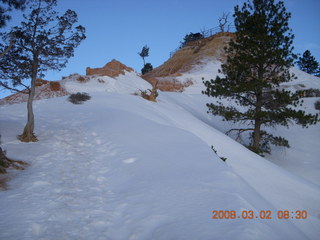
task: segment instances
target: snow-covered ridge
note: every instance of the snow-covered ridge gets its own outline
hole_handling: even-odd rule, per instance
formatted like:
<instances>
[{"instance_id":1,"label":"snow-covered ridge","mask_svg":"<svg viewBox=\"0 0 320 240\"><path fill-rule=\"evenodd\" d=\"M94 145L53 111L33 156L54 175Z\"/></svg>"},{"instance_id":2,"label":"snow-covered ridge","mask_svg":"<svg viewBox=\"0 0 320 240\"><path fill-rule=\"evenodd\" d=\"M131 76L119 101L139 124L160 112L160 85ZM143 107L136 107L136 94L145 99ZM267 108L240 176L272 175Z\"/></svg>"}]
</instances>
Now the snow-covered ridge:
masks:
<instances>
[{"instance_id":1,"label":"snow-covered ridge","mask_svg":"<svg viewBox=\"0 0 320 240\"><path fill-rule=\"evenodd\" d=\"M150 84L141 78L139 76L136 72L128 72L126 70L124 76L122 74L117 77L113 78L106 76L86 76L87 81L81 82L78 81L79 77L85 77L83 76L76 75L71 78L72 79L68 78L62 83L64 87L69 93L84 92L91 93L98 92L121 93L126 93L131 94L139 90L139 89L144 90L152 88Z\"/></svg>"},{"instance_id":2,"label":"snow-covered ridge","mask_svg":"<svg viewBox=\"0 0 320 240\"><path fill-rule=\"evenodd\" d=\"M192 69L187 72L182 74L175 78L180 82L184 83L192 80L193 84L184 90L187 93L201 93L201 91L206 90L202 79L206 80L215 79L217 75L223 76L219 71L221 68L221 62L213 58L203 58L198 64L194 65ZM283 83L282 87L293 90L293 91L310 89L311 88L320 89L320 78L306 73L300 70L295 67L290 68L290 72L294 74L297 78L287 83Z\"/></svg>"}]
</instances>

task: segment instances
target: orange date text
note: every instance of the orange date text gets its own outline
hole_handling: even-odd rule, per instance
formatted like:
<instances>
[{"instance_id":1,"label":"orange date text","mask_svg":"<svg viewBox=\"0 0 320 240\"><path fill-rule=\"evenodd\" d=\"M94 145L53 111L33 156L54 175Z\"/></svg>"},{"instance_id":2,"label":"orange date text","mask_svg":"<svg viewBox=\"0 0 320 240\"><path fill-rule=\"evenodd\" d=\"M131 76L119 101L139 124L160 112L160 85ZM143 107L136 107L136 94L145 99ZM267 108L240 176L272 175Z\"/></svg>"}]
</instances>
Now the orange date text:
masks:
<instances>
[{"instance_id":1,"label":"orange date text","mask_svg":"<svg viewBox=\"0 0 320 240\"><path fill-rule=\"evenodd\" d=\"M237 211L233 210L216 210L212 211L212 219L271 219L275 218L280 219L307 219L308 215L307 211L305 210L290 211L288 210L279 210L275 213L270 210L262 210L258 211L248 210Z\"/></svg>"}]
</instances>

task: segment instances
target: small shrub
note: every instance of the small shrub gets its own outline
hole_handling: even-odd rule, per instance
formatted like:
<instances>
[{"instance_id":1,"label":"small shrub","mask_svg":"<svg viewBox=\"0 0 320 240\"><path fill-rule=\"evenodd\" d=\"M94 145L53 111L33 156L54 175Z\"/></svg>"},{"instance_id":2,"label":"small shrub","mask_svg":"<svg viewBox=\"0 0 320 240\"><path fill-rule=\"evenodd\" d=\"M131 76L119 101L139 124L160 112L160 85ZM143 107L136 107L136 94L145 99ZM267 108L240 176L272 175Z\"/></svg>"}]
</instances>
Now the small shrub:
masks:
<instances>
[{"instance_id":1,"label":"small shrub","mask_svg":"<svg viewBox=\"0 0 320 240\"><path fill-rule=\"evenodd\" d=\"M86 77L80 76L77 78L77 81L81 82L84 83L82 82L86 82L89 80L85 78Z\"/></svg>"},{"instance_id":2,"label":"small shrub","mask_svg":"<svg viewBox=\"0 0 320 240\"><path fill-rule=\"evenodd\" d=\"M151 63L146 63L145 65L141 70L142 75L143 75L153 70L153 65L152 67Z\"/></svg>"},{"instance_id":3,"label":"small shrub","mask_svg":"<svg viewBox=\"0 0 320 240\"><path fill-rule=\"evenodd\" d=\"M76 104L82 104L83 102L88 100L92 98L91 97L88 93L83 92L81 93L79 92L75 94L71 94L68 99L71 103Z\"/></svg>"},{"instance_id":4,"label":"small shrub","mask_svg":"<svg viewBox=\"0 0 320 240\"><path fill-rule=\"evenodd\" d=\"M320 100L319 100L315 102L314 105L316 110L320 110Z\"/></svg>"},{"instance_id":5,"label":"small shrub","mask_svg":"<svg viewBox=\"0 0 320 240\"><path fill-rule=\"evenodd\" d=\"M190 34L186 34L183 40L185 41L181 42L181 48L187 45L187 43L194 41L199 40L204 38L204 35L200 33L193 33L191 32Z\"/></svg>"},{"instance_id":6,"label":"small shrub","mask_svg":"<svg viewBox=\"0 0 320 240\"><path fill-rule=\"evenodd\" d=\"M105 81L104 80L99 78L97 81L100 83L105 83Z\"/></svg>"}]
</instances>

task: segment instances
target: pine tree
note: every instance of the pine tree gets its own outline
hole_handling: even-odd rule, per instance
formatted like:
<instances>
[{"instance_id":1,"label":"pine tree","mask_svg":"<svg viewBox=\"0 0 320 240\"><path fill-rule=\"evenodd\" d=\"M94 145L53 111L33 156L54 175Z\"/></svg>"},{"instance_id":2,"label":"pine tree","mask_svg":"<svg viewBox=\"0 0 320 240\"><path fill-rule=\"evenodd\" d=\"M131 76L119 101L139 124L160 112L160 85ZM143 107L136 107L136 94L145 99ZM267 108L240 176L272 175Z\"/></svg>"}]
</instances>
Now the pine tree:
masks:
<instances>
[{"instance_id":1,"label":"pine tree","mask_svg":"<svg viewBox=\"0 0 320 240\"><path fill-rule=\"evenodd\" d=\"M189 42L191 42L205 38L203 37L205 36L201 33L194 33L190 32L190 34L186 34L183 40L183 42L181 42L181 44L180 48L182 48L186 46Z\"/></svg>"},{"instance_id":2,"label":"pine tree","mask_svg":"<svg viewBox=\"0 0 320 240\"><path fill-rule=\"evenodd\" d=\"M234 15L236 31L236 35L226 49L228 55L226 63L221 66L224 77L217 76L215 80L203 81L207 89L203 93L209 96L218 98L217 103L208 103L209 113L222 116L224 120L229 121L246 123L248 127L231 129L228 133L235 131L239 135L244 132L249 132L251 137L250 149L256 153L270 152L270 144L289 147L288 141L282 137L274 136L261 128L279 125L288 127L291 120L305 127L310 124L316 124L318 115L312 115L292 108L301 103L297 94L281 89L280 84L291 80L295 77L288 70L292 66L295 57L292 53L292 41L294 37L288 25L288 21L291 15L286 10L282 1L277 3L273 0L255 0L246 2L241 8L236 5ZM234 103L228 107L220 100L225 98Z\"/></svg>"},{"instance_id":3,"label":"pine tree","mask_svg":"<svg viewBox=\"0 0 320 240\"><path fill-rule=\"evenodd\" d=\"M75 49L85 37L85 29L81 26L73 27L77 20L77 15L73 10L68 10L60 17L54 9L57 4L57 0L29 0L28 5L30 8L30 13L24 16L24 20L20 26L15 27L9 32L4 35L3 40L8 44L0 46L2 50L7 48L12 35L15 41L10 49L0 60L0 76L1 78L0 85L8 89L19 91L16 86L21 86L25 87L29 95L27 104L28 116L28 120L23 132L18 138L24 142L37 141L34 131L33 99L35 94L35 82L37 78L43 77L45 72L49 70L60 70L67 65L68 59L73 56ZM30 84L24 83L29 80Z\"/></svg>"},{"instance_id":4,"label":"pine tree","mask_svg":"<svg viewBox=\"0 0 320 240\"><path fill-rule=\"evenodd\" d=\"M306 50L303 54L303 56L299 58L298 62L297 63L300 69L301 70L310 74L315 74L319 73L319 64L316 60L314 56L312 56L310 51L308 50Z\"/></svg>"},{"instance_id":5,"label":"pine tree","mask_svg":"<svg viewBox=\"0 0 320 240\"><path fill-rule=\"evenodd\" d=\"M144 66L146 65L145 62L145 57L148 57L149 55L149 48L146 44L142 49L140 53L137 53L142 57Z\"/></svg>"}]
</instances>

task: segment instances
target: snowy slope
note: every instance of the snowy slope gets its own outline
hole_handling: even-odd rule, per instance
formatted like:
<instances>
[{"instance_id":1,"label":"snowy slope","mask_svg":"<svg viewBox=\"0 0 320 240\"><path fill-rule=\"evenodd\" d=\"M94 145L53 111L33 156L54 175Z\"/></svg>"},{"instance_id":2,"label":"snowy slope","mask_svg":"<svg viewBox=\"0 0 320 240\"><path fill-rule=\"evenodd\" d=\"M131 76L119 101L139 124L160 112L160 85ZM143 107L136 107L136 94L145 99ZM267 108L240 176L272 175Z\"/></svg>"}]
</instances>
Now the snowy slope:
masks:
<instances>
[{"instance_id":1,"label":"snowy slope","mask_svg":"<svg viewBox=\"0 0 320 240\"><path fill-rule=\"evenodd\" d=\"M24 160L32 164L24 172L13 172L17 175L9 182L9 190L0 192L0 215L0 239L206 239L316 239L320 232L320 187L254 154L221 132L225 126L218 119L207 116L204 103L209 100L195 91L202 86L196 84L185 93L161 93L156 104L131 94L151 87L134 73L127 73L116 80L104 78L104 86L97 84L97 78L82 84L72 81L66 82L65 86L69 92L89 92L92 98L82 105L73 105L64 97L35 101L36 133L40 141L36 143L21 143L14 138L22 129L26 119L25 103L0 107L0 129L2 136L2 147L7 150L9 157ZM271 210L273 219L212 219L213 210L235 210L239 216L243 210ZM277 218L277 210L306 210L309 218L282 220ZM228 157L225 163L209 148L212 144L218 151L218 155ZM199 69L188 74L188 78L198 78L201 74ZM319 155L319 147L311 153ZM209 66L206 73L210 74Z\"/></svg>"},{"instance_id":2,"label":"snowy slope","mask_svg":"<svg viewBox=\"0 0 320 240\"><path fill-rule=\"evenodd\" d=\"M265 157L274 163L320 186L320 163L319 159L320 151L320 124L314 125L304 128L294 124L287 128L279 126L275 129L267 129L277 135L283 136L288 139L291 147L289 149L278 147L280 148L273 147L272 154ZM175 100L180 106L184 106L189 112L193 112L198 118L224 133L229 129L235 127L232 123L228 123L222 122L220 117L209 117L206 113L207 109L205 104L215 100L202 95L201 92L206 89L202 83L202 77L206 80L213 79L217 76L221 63L212 59L208 59L203 61L202 65L197 65L192 71L181 76L180 81L192 80L195 84L186 89L184 98L176 95ZM311 89L320 89L320 78L308 74L295 68L291 68L291 72L298 78L281 86L292 91ZM301 109L309 113L315 114L320 112L314 108L314 103L320 99L319 97L309 97L303 99L304 103ZM226 104L230 104L226 100Z\"/></svg>"}]
</instances>

